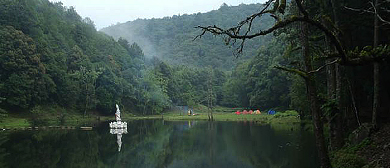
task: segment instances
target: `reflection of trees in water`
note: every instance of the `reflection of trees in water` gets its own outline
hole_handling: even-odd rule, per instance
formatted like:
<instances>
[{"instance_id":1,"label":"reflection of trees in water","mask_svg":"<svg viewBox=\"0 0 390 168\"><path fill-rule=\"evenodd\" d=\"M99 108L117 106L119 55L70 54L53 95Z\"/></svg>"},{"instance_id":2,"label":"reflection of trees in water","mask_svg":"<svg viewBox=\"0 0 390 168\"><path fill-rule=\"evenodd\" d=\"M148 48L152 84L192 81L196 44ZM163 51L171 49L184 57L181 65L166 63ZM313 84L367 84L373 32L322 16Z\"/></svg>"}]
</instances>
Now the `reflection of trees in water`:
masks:
<instances>
[{"instance_id":1,"label":"reflection of trees in water","mask_svg":"<svg viewBox=\"0 0 390 168\"><path fill-rule=\"evenodd\" d=\"M116 161L107 162L106 165L110 165L110 167L165 167L161 165L163 165L169 161L170 147L169 142L169 138L172 131L172 126L164 126L161 121L146 120L144 121L135 121L128 123L128 129L129 133L123 136L123 146L121 152L112 157Z\"/></svg>"},{"instance_id":2,"label":"reflection of trees in water","mask_svg":"<svg viewBox=\"0 0 390 168\"><path fill-rule=\"evenodd\" d=\"M300 136L299 132L292 132L288 129L275 131L269 126L261 126L239 123L212 122L212 123L200 122L194 125L190 122L170 122L166 125L148 122L140 124L134 127L139 133L138 135L130 133L131 137L126 137L124 152L121 156L122 161L114 167L168 167L170 168L183 167L193 168L198 167L236 167L244 168L249 167L276 167L280 168L287 167L295 167L306 166L301 161L304 153L300 153L294 146L286 144L299 144ZM314 139L310 137L307 141L314 145ZM313 164L306 162L309 167ZM315 152L315 148L310 149ZM291 159L297 159L296 161Z\"/></svg>"},{"instance_id":3,"label":"reflection of trees in water","mask_svg":"<svg viewBox=\"0 0 390 168\"><path fill-rule=\"evenodd\" d=\"M177 138L171 138L176 144L172 153L174 160L168 167L179 167L185 165L188 167L299 167L305 164L294 161L292 156L301 157L303 153L293 153L298 151L292 146L286 146L287 142L292 143L298 143L298 139L290 135L289 130L283 131L274 131L268 126L258 126L240 123L241 124L221 122L217 122L212 124L200 124L196 126L188 132L184 132L185 136L181 139ZM310 167L311 163L306 164ZM314 145L314 141L310 142Z\"/></svg>"},{"instance_id":4,"label":"reflection of trees in water","mask_svg":"<svg viewBox=\"0 0 390 168\"><path fill-rule=\"evenodd\" d=\"M214 144L216 140L216 130L214 128L216 125L212 120L208 122L208 129L207 129L209 141L208 140L209 146L208 144L209 148L209 164L210 166L214 166L215 162L215 148ZM212 117L212 112L211 114L211 119Z\"/></svg>"},{"instance_id":5,"label":"reflection of trees in water","mask_svg":"<svg viewBox=\"0 0 390 168\"><path fill-rule=\"evenodd\" d=\"M84 132L72 130L44 130L40 131L26 131L13 133L8 136L8 141L2 144L1 147L6 149L9 154L6 158L5 165L4 167L92 167L98 167L99 152L98 151L98 135L94 132Z\"/></svg>"},{"instance_id":6,"label":"reflection of trees in water","mask_svg":"<svg viewBox=\"0 0 390 168\"><path fill-rule=\"evenodd\" d=\"M6 158L9 154L6 150L3 145L8 141L8 133L1 132L0 135L0 167L6 167Z\"/></svg>"},{"instance_id":7,"label":"reflection of trees in water","mask_svg":"<svg viewBox=\"0 0 390 168\"><path fill-rule=\"evenodd\" d=\"M122 140L123 144L121 152L117 152L116 136L110 134L108 128L99 128L89 132L74 130L57 130L16 132L6 136L0 136L0 162L5 164L0 167L141 167L168 167L172 168L179 167L238 167L242 168L251 167L296 167L297 163L304 164L301 156L304 152L315 153L315 148L309 149L310 146L306 148L295 149L295 144L304 146L308 144L314 144L314 140L311 134L298 131L281 130L275 131L269 126L259 126L241 123L213 122L165 122L148 120L150 121L133 121L128 123L128 134L123 135ZM287 142L294 145L287 146ZM303 145L299 141L307 144Z\"/></svg>"}]
</instances>

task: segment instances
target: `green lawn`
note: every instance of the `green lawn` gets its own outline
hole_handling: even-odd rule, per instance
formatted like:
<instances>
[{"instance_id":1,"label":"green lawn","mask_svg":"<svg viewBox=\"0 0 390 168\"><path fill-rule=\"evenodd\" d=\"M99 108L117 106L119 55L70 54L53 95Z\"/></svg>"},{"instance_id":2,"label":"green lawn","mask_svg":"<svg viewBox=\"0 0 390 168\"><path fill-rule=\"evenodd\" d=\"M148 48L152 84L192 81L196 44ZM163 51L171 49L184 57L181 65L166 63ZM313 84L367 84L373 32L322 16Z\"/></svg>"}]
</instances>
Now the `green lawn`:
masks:
<instances>
[{"instance_id":1,"label":"green lawn","mask_svg":"<svg viewBox=\"0 0 390 168\"><path fill-rule=\"evenodd\" d=\"M213 117L214 121L254 121L262 123L272 123L276 124L287 123L301 123L300 119L295 115L288 113L286 113L291 115L285 115L285 113L281 115L277 115L259 114L244 114L236 115L230 108L219 107L214 111L218 111L213 113ZM193 110L196 115L188 116L185 112L176 110L177 111L168 111L162 115L136 116L131 116L123 118L126 120L132 120L137 119L135 120L146 119L162 119L170 121L191 120L208 120L208 113L204 110Z\"/></svg>"},{"instance_id":2,"label":"green lawn","mask_svg":"<svg viewBox=\"0 0 390 168\"><path fill-rule=\"evenodd\" d=\"M236 109L222 107L216 107L213 111L213 115L214 121L253 121L261 123L265 123L278 125L295 123L299 123L301 122L296 113L289 111L277 115L257 114L246 114L236 115L234 112ZM46 112L40 113L40 119L45 122L41 125L49 125L56 126L60 125L73 126L86 125L102 121L115 120L114 116L100 116L91 114L85 117L82 114L68 111L60 113L56 112ZM176 110L166 112L162 114L156 115L139 116L127 113L122 113L122 119L126 121L127 120L161 119L170 121L191 120L208 120L207 108L201 107L193 110L196 115L188 116L185 112ZM0 128L9 128L28 127L32 125L31 122L32 113L22 113L20 114L12 114L5 118L0 123Z\"/></svg>"},{"instance_id":3,"label":"green lawn","mask_svg":"<svg viewBox=\"0 0 390 168\"><path fill-rule=\"evenodd\" d=\"M30 125L30 124L27 119L23 118L16 118L12 117L8 117L6 118L1 122L0 123L0 128L6 128L23 127L29 127Z\"/></svg>"}]
</instances>

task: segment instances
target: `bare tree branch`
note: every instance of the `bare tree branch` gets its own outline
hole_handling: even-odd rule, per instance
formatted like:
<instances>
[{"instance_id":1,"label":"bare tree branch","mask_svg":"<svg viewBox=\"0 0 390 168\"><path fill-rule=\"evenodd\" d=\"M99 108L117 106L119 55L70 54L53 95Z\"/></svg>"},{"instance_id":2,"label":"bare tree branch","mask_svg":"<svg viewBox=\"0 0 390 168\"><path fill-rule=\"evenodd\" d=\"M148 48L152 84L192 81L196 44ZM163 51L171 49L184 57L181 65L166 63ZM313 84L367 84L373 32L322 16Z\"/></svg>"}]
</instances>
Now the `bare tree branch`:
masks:
<instances>
[{"instance_id":1,"label":"bare tree branch","mask_svg":"<svg viewBox=\"0 0 390 168\"><path fill-rule=\"evenodd\" d=\"M376 8L374 4L372 3L374 2L369 1L371 2L368 2L371 6L368 10L364 9L357 9L344 6L344 8L352 11L361 12L361 14L366 13L370 13L375 15L379 20L385 24L389 24L390 26L390 21L388 21L382 18L379 14L379 13Z\"/></svg>"},{"instance_id":2,"label":"bare tree branch","mask_svg":"<svg viewBox=\"0 0 390 168\"><path fill-rule=\"evenodd\" d=\"M309 18L307 17L300 17L294 16L277 23L272 27L266 30L262 30L254 34L242 35L233 34L230 32L226 30L224 30L214 25L215 26L206 26L208 27L199 26L196 28L201 28L203 32L201 33L203 34L206 32L210 32L215 35L226 35L234 39L251 39L255 37L262 36L269 34L276 30L287 26L294 22L305 22L311 24L311 25L316 27L325 33L325 35L329 37L331 41L335 46L341 58L341 62L346 62L347 60L346 55L342 47L340 42L336 36L327 28L320 22Z\"/></svg>"},{"instance_id":3,"label":"bare tree branch","mask_svg":"<svg viewBox=\"0 0 390 168\"><path fill-rule=\"evenodd\" d=\"M372 4L374 3L370 1L369 3L370 3L374 10L374 13L379 20L387 24L390 24L390 22L383 19L379 14L379 13L376 8L374 4Z\"/></svg>"},{"instance_id":4,"label":"bare tree branch","mask_svg":"<svg viewBox=\"0 0 390 168\"><path fill-rule=\"evenodd\" d=\"M232 43L235 44L237 38L235 38L231 37L239 35L243 26L248 25L248 26L243 36L247 36L251 32L252 28L253 21L257 18L261 17L264 14L269 13L273 14L274 10L268 10L268 9L274 0L268 0L264 5L263 9L259 12L251 15L244 20L240 22L237 26L224 30L214 25L215 26L208 26L206 27L198 26L194 28L200 28L202 29L202 33L194 38L194 40L198 38L201 38L205 33L206 32L210 32L215 35L220 35L224 34L227 35L227 33L233 35L231 36L229 35L228 36L229 40L225 40L229 42L226 44L229 44L230 40L230 38L234 39ZM239 46L236 50L236 53L240 54L241 53L242 53L245 41L246 38L241 38L241 42ZM277 16L274 15L274 18L277 19Z\"/></svg>"},{"instance_id":5,"label":"bare tree branch","mask_svg":"<svg viewBox=\"0 0 390 168\"><path fill-rule=\"evenodd\" d=\"M340 60L336 59L334 61L327 63L323 65L315 70L308 72L307 71L308 74L315 73L319 72L320 71L327 66L340 62L338 61Z\"/></svg>"},{"instance_id":6,"label":"bare tree branch","mask_svg":"<svg viewBox=\"0 0 390 168\"><path fill-rule=\"evenodd\" d=\"M345 6L344 7L344 8L349 10L357 12L361 12L361 14L366 13L370 13L374 14L374 12L370 10L361 9L357 9Z\"/></svg>"},{"instance_id":7,"label":"bare tree branch","mask_svg":"<svg viewBox=\"0 0 390 168\"><path fill-rule=\"evenodd\" d=\"M289 68L280 66L274 66L274 68L285 71L295 74L296 74L306 79L307 77L308 79L308 73L298 69L293 68Z\"/></svg>"},{"instance_id":8,"label":"bare tree branch","mask_svg":"<svg viewBox=\"0 0 390 168\"><path fill-rule=\"evenodd\" d=\"M239 29L243 26L250 22L251 24L255 18L260 17L264 14L268 13L272 13L272 11L271 10L267 10L268 8L274 0L268 0L265 4L263 9L260 12L253 14L245 19L246 20L241 21L236 27L230 28L233 29ZM237 33L239 33L238 31Z\"/></svg>"}]
</instances>

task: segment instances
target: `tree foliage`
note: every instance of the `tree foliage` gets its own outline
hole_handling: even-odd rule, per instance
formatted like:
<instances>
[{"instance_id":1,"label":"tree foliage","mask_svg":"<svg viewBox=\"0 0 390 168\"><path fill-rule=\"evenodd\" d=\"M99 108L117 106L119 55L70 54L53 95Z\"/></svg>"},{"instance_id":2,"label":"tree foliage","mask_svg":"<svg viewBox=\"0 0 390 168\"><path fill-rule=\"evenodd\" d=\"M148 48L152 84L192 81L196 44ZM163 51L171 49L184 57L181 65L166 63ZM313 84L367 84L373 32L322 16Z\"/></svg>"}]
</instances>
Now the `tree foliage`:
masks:
<instances>
[{"instance_id":1,"label":"tree foliage","mask_svg":"<svg viewBox=\"0 0 390 168\"><path fill-rule=\"evenodd\" d=\"M92 21L88 18L82 18L78 15L73 7L66 8L60 3L52 3L46 0L19 0L15 1L1 0L0 27L1 44L0 53L0 96L5 99L0 104L5 109L27 110L39 105L52 105L57 104L67 108L71 108L84 113L91 110L97 110L107 114L112 112L116 103L121 105L129 111L138 111L142 108L137 105L142 103L143 98L147 96L150 91L140 86L147 81L144 55L142 50L136 43L130 44L125 40L121 39L117 41L103 33L97 32ZM166 104L158 104L159 108L158 112L170 105ZM154 87L158 85L153 81L149 82Z\"/></svg>"}]
</instances>

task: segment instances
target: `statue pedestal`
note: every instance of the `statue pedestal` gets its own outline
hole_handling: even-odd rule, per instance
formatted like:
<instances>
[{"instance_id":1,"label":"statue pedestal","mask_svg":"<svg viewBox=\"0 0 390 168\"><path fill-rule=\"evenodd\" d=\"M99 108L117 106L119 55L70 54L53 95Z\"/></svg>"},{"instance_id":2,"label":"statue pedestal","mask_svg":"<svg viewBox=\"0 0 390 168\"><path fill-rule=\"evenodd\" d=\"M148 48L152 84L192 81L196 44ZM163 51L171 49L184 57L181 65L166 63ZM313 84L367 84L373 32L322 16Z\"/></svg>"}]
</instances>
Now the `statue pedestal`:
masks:
<instances>
[{"instance_id":1,"label":"statue pedestal","mask_svg":"<svg viewBox=\"0 0 390 168\"><path fill-rule=\"evenodd\" d=\"M127 128L122 128L120 129L110 129L110 134L127 134L128 132L127 133Z\"/></svg>"},{"instance_id":2,"label":"statue pedestal","mask_svg":"<svg viewBox=\"0 0 390 168\"><path fill-rule=\"evenodd\" d=\"M113 122L111 122L109 123L109 127L113 129L123 129L123 128L127 129L127 122L117 121Z\"/></svg>"}]
</instances>

